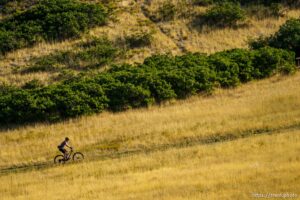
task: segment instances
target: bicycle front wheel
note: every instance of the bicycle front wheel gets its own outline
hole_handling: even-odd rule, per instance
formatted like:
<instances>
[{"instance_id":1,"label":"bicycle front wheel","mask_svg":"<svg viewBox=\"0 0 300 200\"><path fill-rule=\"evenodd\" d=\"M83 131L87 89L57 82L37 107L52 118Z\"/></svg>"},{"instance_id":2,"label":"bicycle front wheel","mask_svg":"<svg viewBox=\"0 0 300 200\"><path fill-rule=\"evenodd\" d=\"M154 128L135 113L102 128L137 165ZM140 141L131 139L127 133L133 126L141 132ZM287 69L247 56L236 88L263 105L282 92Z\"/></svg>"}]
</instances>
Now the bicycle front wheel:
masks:
<instances>
[{"instance_id":1,"label":"bicycle front wheel","mask_svg":"<svg viewBox=\"0 0 300 200\"><path fill-rule=\"evenodd\" d=\"M64 156L62 155L57 155L54 159L54 163L57 164L62 164L66 161L64 161Z\"/></svg>"},{"instance_id":2,"label":"bicycle front wheel","mask_svg":"<svg viewBox=\"0 0 300 200\"><path fill-rule=\"evenodd\" d=\"M84 155L80 152L75 152L77 153L74 153L73 157L73 161L80 161L84 159Z\"/></svg>"}]
</instances>

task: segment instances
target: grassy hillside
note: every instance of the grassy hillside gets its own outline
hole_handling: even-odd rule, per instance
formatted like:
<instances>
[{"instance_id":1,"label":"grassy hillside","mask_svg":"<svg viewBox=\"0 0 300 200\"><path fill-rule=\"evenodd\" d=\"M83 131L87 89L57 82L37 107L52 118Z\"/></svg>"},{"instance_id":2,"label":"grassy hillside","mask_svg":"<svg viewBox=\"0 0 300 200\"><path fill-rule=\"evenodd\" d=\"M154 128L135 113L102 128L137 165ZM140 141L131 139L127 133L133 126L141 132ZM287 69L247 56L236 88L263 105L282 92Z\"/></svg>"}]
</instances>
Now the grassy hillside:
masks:
<instances>
[{"instance_id":1,"label":"grassy hillside","mask_svg":"<svg viewBox=\"0 0 300 200\"><path fill-rule=\"evenodd\" d=\"M154 54L163 53L170 53L176 55L181 54L187 51L211 53L227 49L238 48L247 48L247 41L251 38L255 38L261 35L268 35L277 31L279 27L288 19L292 17L298 18L300 15L299 9L294 9L290 8L284 10L284 15L280 17L263 17L259 18L255 15L249 15L243 26L232 28L213 29L209 27L200 30L192 25L195 17L206 11L208 7L196 6L188 1L174 1L176 12L172 20L155 22L151 21L151 15L157 14L159 8L165 1L159 0L149 1L139 1L128 0L124 1L117 1L113 4L114 10L112 17L106 26L92 28L78 39L68 39L62 42L41 42L34 46L29 48L25 48L11 52L0 60L0 81L17 85L22 85L30 80L37 79L46 84L55 82L66 74L82 72L82 68L67 68L62 71L54 71L48 70L29 73L22 73L24 69L33 65L36 58L38 58L62 51L76 50L75 45L91 36L106 37L114 43L114 45L124 53L113 61L117 63L129 62L127 63L141 62L147 57ZM135 37L138 34L151 34L151 44L137 48L129 48L123 45L125 40L131 36ZM100 1L91 1L95 3Z\"/></svg>"},{"instance_id":2,"label":"grassy hillside","mask_svg":"<svg viewBox=\"0 0 300 200\"><path fill-rule=\"evenodd\" d=\"M235 138L244 135L275 130L292 126L298 126L300 121L299 107L300 81L300 73L290 77L277 77L267 80L255 82L230 90L221 90L210 97L195 97L185 101L179 101L171 105L159 107L155 106L147 109L134 110L116 114L108 113L75 119L51 125L43 124L6 130L2 130L0 136L0 143L4 150L0 152L0 166L7 167L13 165L28 164L52 161L53 153L59 141L67 135L72 139L72 144L79 149L93 154L104 153L151 149L159 145L170 145L197 140L205 140L209 139L218 141L224 136Z\"/></svg>"},{"instance_id":3,"label":"grassy hillside","mask_svg":"<svg viewBox=\"0 0 300 200\"><path fill-rule=\"evenodd\" d=\"M62 29L58 26L60 13L51 0L42 0L51 4L57 15L47 18L34 6L43 1L23 0L10 1L4 0L0 3L0 67L0 118L5 120L0 122L0 197L5 200L16 199L68 199L73 200L112 199L253 199L256 195L281 194L296 197L300 195L299 177L300 163L300 72L295 70L294 59L295 53L269 47L252 50L238 50L216 53L220 51L235 48L248 48L248 40L263 35L265 40L257 40L258 45L272 44L280 33L274 37L266 37L278 30L289 18L300 18L300 8L283 5L242 5L240 12L247 16L222 28L198 19L215 6L209 3L204 5L202 0L113 0L82 0L75 3L68 0L56 0L69 5L62 15L71 20L63 21L74 29ZM83 162L58 165L53 164L53 157L58 154L57 146L67 135L71 140L71 145L86 156ZM298 48L300 20L292 20L290 28L283 28L296 48L283 47L294 51ZM89 9L94 10L98 17L88 20ZM193 54L185 54L189 52L202 52L211 55ZM30 19L32 14L46 18L38 19ZM7 42L6 38L21 39L11 43ZM120 67L111 66L124 63L134 64ZM172 54L164 56L148 57L157 54ZM39 121L50 121L54 123L35 123ZM87 24L78 26L80 19ZM134 63L142 63L146 57L146 63L139 65ZM7 47L4 53L2 46ZM103 20L96 21L103 16Z\"/></svg>"},{"instance_id":4,"label":"grassy hillside","mask_svg":"<svg viewBox=\"0 0 300 200\"><path fill-rule=\"evenodd\" d=\"M30 199L34 200L43 198L50 199L60 199L63 195L66 200L77 199L151 199L155 198L164 199L253 199L255 194L299 194L299 174L300 164L299 149L300 134L299 129L279 132L275 135L265 135L224 143L167 150L167 151L136 155L109 160L92 161L79 164L25 172L21 173L1 175L0 179L1 183L0 193L3 199Z\"/></svg>"},{"instance_id":5,"label":"grassy hillside","mask_svg":"<svg viewBox=\"0 0 300 200\"><path fill-rule=\"evenodd\" d=\"M0 182L2 186L0 190L1 196L6 199L59 199L63 194L66 199L93 199L97 198L112 199L221 199L251 199L253 193L290 193L299 194L299 152L300 109L299 111L300 73L290 77L277 76L270 79L251 83L232 90L221 90L209 98L198 97L168 105L116 114L105 113L100 116L85 117L51 125L44 124L1 131L0 143L4 150L0 152L1 159ZM56 146L67 134L75 147L86 154L87 160L82 163L53 167L52 159L56 153Z\"/></svg>"}]
</instances>

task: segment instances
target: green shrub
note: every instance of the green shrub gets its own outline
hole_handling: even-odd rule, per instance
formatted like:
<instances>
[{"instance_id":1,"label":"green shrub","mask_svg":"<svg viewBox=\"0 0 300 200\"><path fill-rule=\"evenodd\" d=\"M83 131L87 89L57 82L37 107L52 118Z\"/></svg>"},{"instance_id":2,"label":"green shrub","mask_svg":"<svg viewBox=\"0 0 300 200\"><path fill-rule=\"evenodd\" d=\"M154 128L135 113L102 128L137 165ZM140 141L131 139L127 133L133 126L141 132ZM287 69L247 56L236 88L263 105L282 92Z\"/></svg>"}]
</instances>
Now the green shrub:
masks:
<instances>
[{"instance_id":1,"label":"green shrub","mask_svg":"<svg viewBox=\"0 0 300 200\"><path fill-rule=\"evenodd\" d=\"M254 39L249 39L248 44L249 45L251 49L258 49L264 47L269 46L269 38L264 36L259 36L258 38Z\"/></svg>"},{"instance_id":2,"label":"green shrub","mask_svg":"<svg viewBox=\"0 0 300 200\"><path fill-rule=\"evenodd\" d=\"M87 114L100 112L106 108L107 108L109 100L107 98L102 87L99 85L93 82L81 81L83 82L73 82L72 84L68 84L68 88L69 86L73 92L74 91L80 93L85 96L84 101L84 102L86 109L83 109L83 111L79 113L76 113L76 115L79 115L87 113Z\"/></svg>"},{"instance_id":3,"label":"green shrub","mask_svg":"<svg viewBox=\"0 0 300 200\"><path fill-rule=\"evenodd\" d=\"M280 27L279 31L274 34L274 35L270 37L269 41L269 45L276 48L288 49L289 50L295 51L295 52L300 50L300 19L290 19L284 24Z\"/></svg>"},{"instance_id":4,"label":"green shrub","mask_svg":"<svg viewBox=\"0 0 300 200\"><path fill-rule=\"evenodd\" d=\"M216 27L232 27L238 25L238 23L243 22L246 18L246 13L238 4L226 2L224 3L218 4L213 7L210 9L204 14L200 16L200 20L205 24Z\"/></svg>"},{"instance_id":5,"label":"green shrub","mask_svg":"<svg viewBox=\"0 0 300 200\"><path fill-rule=\"evenodd\" d=\"M97 25L104 25L108 16L108 11L100 4L92 4L82 3L78 1L70 0L43 0L23 12L17 12L13 15L4 19L0 23L0 51L2 54L16 49L30 46L42 40L42 39L50 41L55 40L61 40L74 37L77 37L88 29Z\"/></svg>"},{"instance_id":6,"label":"green shrub","mask_svg":"<svg viewBox=\"0 0 300 200\"><path fill-rule=\"evenodd\" d=\"M179 56L175 57L176 66L180 69L184 70L188 70L192 72L192 73L191 77L196 81L195 88L197 93L202 92L211 93L215 85L216 77L216 72L210 68L207 56L205 54L195 53L194 54L188 53L188 54L181 56Z\"/></svg>"},{"instance_id":7,"label":"green shrub","mask_svg":"<svg viewBox=\"0 0 300 200\"><path fill-rule=\"evenodd\" d=\"M216 78L222 87L232 87L236 86L240 83L239 74L239 69L238 64L234 62L229 58L226 56L216 53L218 54L211 55L209 58L210 67L215 71L216 71Z\"/></svg>"},{"instance_id":8,"label":"green shrub","mask_svg":"<svg viewBox=\"0 0 300 200\"><path fill-rule=\"evenodd\" d=\"M107 95L108 98L110 99L109 104L109 108L114 111L120 111L132 108L142 107L151 105L154 101L149 90L147 90L139 86L136 86L130 83L113 82L107 85L105 85L105 91Z\"/></svg>"},{"instance_id":9,"label":"green shrub","mask_svg":"<svg viewBox=\"0 0 300 200\"><path fill-rule=\"evenodd\" d=\"M144 69L149 67L148 66L142 65L138 67L133 67L129 65L124 65L120 67L116 66L108 71L113 74L114 79L123 83L130 83L141 87L151 92L151 98L152 96L155 100L155 101L159 103L163 101L171 99L176 97L176 95L170 84L159 76L159 72L156 71L151 69Z\"/></svg>"},{"instance_id":10,"label":"green shrub","mask_svg":"<svg viewBox=\"0 0 300 200\"><path fill-rule=\"evenodd\" d=\"M18 42L15 38L16 38L15 33L12 31L7 31L0 28L0 54L2 55L6 53L7 52L12 51L16 49L20 48L20 44ZM1 28L1 24L0 26Z\"/></svg>"},{"instance_id":11,"label":"green shrub","mask_svg":"<svg viewBox=\"0 0 300 200\"><path fill-rule=\"evenodd\" d=\"M255 40L250 41L249 44L252 49L257 49L266 46L270 46L272 47L284 49L296 52L298 55L300 51L300 19L291 19L287 21L286 22L286 23L282 25L276 33L268 37L261 37Z\"/></svg>"},{"instance_id":12,"label":"green shrub","mask_svg":"<svg viewBox=\"0 0 300 200\"><path fill-rule=\"evenodd\" d=\"M153 70L156 69L160 70L165 69L174 69L176 66L176 61L169 55L154 55L145 59L143 65L144 63L144 68L152 68Z\"/></svg>"},{"instance_id":13,"label":"green shrub","mask_svg":"<svg viewBox=\"0 0 300 200\"><path fill-rule=\"evenodd\" d=\"M253 80L255 76L256 78L259 71L253 65L252 61L253 59L253 53L245 49L234 49L226 51L219 53L219 55L220 55L231 60L231 62L233 62L237 64L239 69L238 72L238 77L241 82L247 82Z\"/></svg>"},{"instance_id":14,"label":"green shrub","mask_svg":"<svg viewBox=\"0 0 300 200\"><path fill-rule=\"evenodd\" d=\"M153 39L153 33L148 31L140 31L142 32L137 32L132 34L125 37L125 41L127 45L131 48L136 48L143 47L151 45L151 43Z\"/></svg>"},{"instance_id":15,"label":"green shrub","mask_svg":"<svg viewBox=\"0 0 300 200\"><path fill-rule=\"evenodd\" d=\"M142 67L148 70L158 71L157 72L162 80L165 80L169 84L176 94L177 98L186 98L186 97L199 92L210 92L214 84L214 73L208 67L206 60L206 56L202 54L186 54L188 55L174 57L175 59L168 55L158 55L146 58Z\"/></svg>"},{"instance_id":16,"label":"green shrub","mask_svg":"<svg viewBox=\"0 0 300 200\"><path fill-rule=\"evenodd\" d=\"M252 52L254 54L252 62L255 69L256 68L259 72L256 76L255 78L262 78L269 77L277 72L293 72L295 69L295 53L288 51L280 49L277 49L269 47L265 47Z\"/></svg>"},{"instance_id":17,"label":"green shrub","mask_svg":"<svg viewBox=\"0 0 300 200\"><path fill-rule=\"evenodd\" d=\"M139 74L139 77L137 77L138 81L138 84L142 86L140 87L146 88L151 92L151 96L155 99L156 102L160 103L167 100L171 99L176 98L176 94L172 87L167 81L162 79L159 75L155 73L150 73L152 74Z\"/></svg>"},{"instance_id":18,"label":"green shrub","mask_svg":"<svg viewBox=\"0 0 300 200\"><path fill-rule=\"evenodd\" d=\"M82 61L87 63L87 67L104 66L102 65L110 64L118 55L120 51L113 45L113 43L106 38L92 38L85 43L81 43L81 47L82 46L84 50L74 55L74 58L78 58L79 62L83 62Z\"/></svg>"},{"instance_id":19,"label":"green shrub","mask_svg":"<svg viewBox=\"0 0 300 200\"><path fill-rule=\"evenodd\" d=\"M48 120L49 121L57 120L77 116L84 114L89 114L97 112L100 112L107 107L107 103L108 101L100 85L98 85L80 82L80 83L67 85L63 84L45 87L43 88L35 88L30 90L14 89L4 95L1 95L0 100L0 114L1 124L10 123L19 123Z\"/></svg>"},{"instance_id":20,"label":"green shrub","mask_svg":"<svg viewBox=\"0 0 300 200\"><path fill-rule=\"evenodd\" d=\"M1 124L12 123L10 122L19 123L26 122L31 121L31 120L35 113L32 112L32 108L34 107L34 100L33 95L31 95L28 91L20 89L13 89L15 90L11 90L8 94L0 96L0 118Z\"/></svg>"}]
</instances>

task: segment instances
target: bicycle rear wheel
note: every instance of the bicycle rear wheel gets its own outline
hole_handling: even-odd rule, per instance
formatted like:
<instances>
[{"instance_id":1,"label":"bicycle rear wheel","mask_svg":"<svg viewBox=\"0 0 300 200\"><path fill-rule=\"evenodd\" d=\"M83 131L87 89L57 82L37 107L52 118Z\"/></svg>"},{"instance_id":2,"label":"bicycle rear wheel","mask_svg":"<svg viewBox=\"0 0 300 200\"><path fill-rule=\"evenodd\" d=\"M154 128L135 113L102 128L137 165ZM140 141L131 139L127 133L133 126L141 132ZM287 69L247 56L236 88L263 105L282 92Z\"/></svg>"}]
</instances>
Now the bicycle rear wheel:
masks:
<instances>
[{"instance_id":1,"label":"bicycle rear wheel","mask_svg":"<svg viewBox=\"0 0 300 200\"><path fill-rule=\"evenodd\" d=\"M75 161L80 161L84 159L84 155L80 152L75 152L77 153L74 153L72 158L74 162Z\"/></svg>"},{"instance_id":2,"label":"bicycle rear wheel","mask_svg":"<svg viewBox=\"0 0 300 200\"><path fill-rule=\"evenodd\" d=\"M54 162L56 164L61 164L65 163L64 158L64 156L62 155L57 155L56 157L55 155Z\"/></svg>"}]
</instances>

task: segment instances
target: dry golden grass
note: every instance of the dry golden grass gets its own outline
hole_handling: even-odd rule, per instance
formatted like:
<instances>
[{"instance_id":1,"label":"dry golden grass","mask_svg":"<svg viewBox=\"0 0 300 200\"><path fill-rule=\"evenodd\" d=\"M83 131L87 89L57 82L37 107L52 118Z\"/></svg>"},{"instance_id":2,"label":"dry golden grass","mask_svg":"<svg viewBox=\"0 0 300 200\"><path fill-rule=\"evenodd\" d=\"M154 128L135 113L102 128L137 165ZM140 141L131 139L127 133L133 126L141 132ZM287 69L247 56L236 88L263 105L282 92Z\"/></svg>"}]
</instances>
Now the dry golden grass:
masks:
<instances>
[{"instance_id":1,"label":"dry golden grass","mask_svg":"<svg viewBox=\"0 0 300 200\"><path fill-rule=\"evenodd\" d=\"M0 134L0 144L3 149L0 153L0 167L7 167L13 165L28 164L51 161L57 150L56 146L66 136L72 138L72 144L78 149L86 152L99 154L115 152L150 149L158 145L171 145L185 138L205 138L209 136L233 134L237 136L248 131L266 129L277 129L294 125L300 123L300 72L290 77L277 76L270 79L250 83L231 90L221 90L209 97L194 97L184 101L179 101L167 106L155 107L147 109L134 110L122 113L103 113L99 115L90 116L50 125L46 124L39 124L7 130L2 130Z\"/></svg>"},{"instance_id":2,"label":"dry golden grass","mask_svg":"<svg viewBox=\"0 0 300 200\"><path fill-rule=\"evenodd\" d=\"M300 148L300 130L291 130L272 135L263 135L229 142L175 149L147 154L136 155L109 160L102 160L49 168L42 170L36 170L13 174L0 174L0 194L2 199L9 200L21 200L26 199L35 200L42 199L53 200L64 199L68 200L117 199L163 199L167 200L192 199L254 199L253 194L293 194L299 196L300 189L299 180L300 158L299 154Z\"/></svg>"},{"instance_id":3,"label":"dry golden grass","mask_svg":"<svg viewBox=\"0 0 300 200\"><path fill-rule=\"evenodd\" d=\"M246 48L248 47L247 43L250 38L255 38L262 35L269 35L277 31L280 26L289 18L299 18L300 14L300 10L290 10L286 12L284 17L278 18L268 18L261 20L259 20L254 17L248 17L244 27L238 28L213 29L209 27L204 27L202 31L192 25L193 19L199 14L205 12L206 8L190 5L187 0L173 0L174 5L176 5L177 12L177 16L174 20L167 22L162 22L157 24L173 41L179 45L182 45L187 51L196 52L214 53L215 52L235 48ZM165 2L171 2L164 0L153 0L147 7L150 13L157 15L158 8ZM179 17L184 14L185 15L191 15L186 17Z\"/></svg>"},{"instance_id":4,"label":"dry golden grass","mask_svg":"<svg viewBox=\"0 0 300 200\"><path fill-rule=\"evenodd\" d=\"M300 163L300 100L300 72L292 76L278 76L265 80L252 82L234 89L217 91L210 97L194 97L187 100L174 102L169 105L157 106L147 109L134 110L122 113L106 113L67 121L55 124L39 124L7 130L1 130L0 135L0 193L1 199L34 200L43 198L48 200L57 199L79 199L83 200L102 199L164 199L168 200L183 199L253 199L252 193L267 194L279 194L286 193L300 195L299 177ZM50 164L57 151L56 146L65 136L69 136L73 145L87 156L83 163L67 164L63 166L54 166ZM192 143L188 146L172 145L185 138L205 138L209 136L233 134L237 136L248 131L262 129L272 130L268 134L258 135L232 141L216 142L208 145ZM13 172L14 166L26 165L25 171ZM35 169L33 164L46 164L45 168ZM140 150L128 155L121 152ZM170 145L165 149L159 149L159 145ZM115 155L114 159L103 155Z\"/></svg>"}]
</instances>

